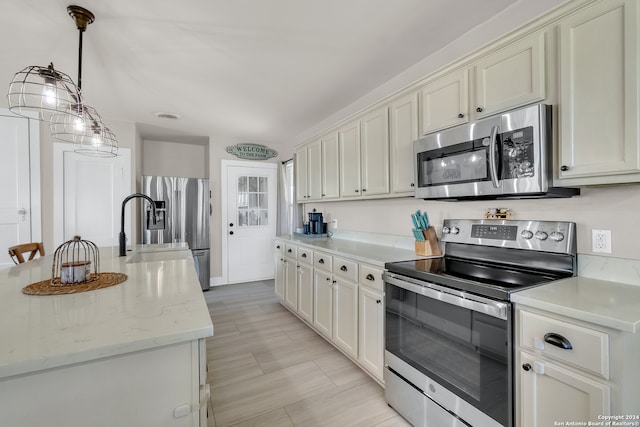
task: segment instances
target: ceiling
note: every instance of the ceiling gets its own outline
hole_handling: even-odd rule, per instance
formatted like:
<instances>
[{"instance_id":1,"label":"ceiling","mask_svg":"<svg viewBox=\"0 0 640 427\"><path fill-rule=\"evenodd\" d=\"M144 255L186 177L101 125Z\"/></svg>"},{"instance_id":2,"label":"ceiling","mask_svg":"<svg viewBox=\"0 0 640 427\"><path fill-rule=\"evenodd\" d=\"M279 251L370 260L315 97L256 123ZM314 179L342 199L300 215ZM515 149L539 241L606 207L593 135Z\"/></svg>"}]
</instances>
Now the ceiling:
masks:
<instances>
[{"instance_id":1,"label":"ceiling","mask_svg":"<svg viewBox=\"0 0 640 427\"><path fill-rule=\"evenodd\" d=\"M369 92L511 4L517 0L234 0L81 0L75 3L59 0L3 1L0 23L0 81L10 82L14 73L30 65L46 66L52 61L57 69L77 78L78 32L65 7L74 3L92 11L97 18L84 35L82 87L87 103L96 108L105 119L135 122L146 128L165 128L168 132L269 144L288 141ZM154 116L157 111L180 115L180 120L160 119Z\"/></svg>"}]
</instances>

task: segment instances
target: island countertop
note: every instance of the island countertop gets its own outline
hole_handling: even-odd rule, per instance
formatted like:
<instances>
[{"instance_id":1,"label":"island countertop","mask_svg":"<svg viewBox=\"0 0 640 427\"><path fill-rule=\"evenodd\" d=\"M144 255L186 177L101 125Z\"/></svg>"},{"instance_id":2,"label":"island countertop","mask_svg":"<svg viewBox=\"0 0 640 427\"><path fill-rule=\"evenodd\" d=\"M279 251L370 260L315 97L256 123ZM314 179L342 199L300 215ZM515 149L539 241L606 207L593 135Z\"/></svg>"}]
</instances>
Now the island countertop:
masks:
<instances>
[{"instance_id":1,"label":"island countertop","mask_svg":"<svg viewBox=\"0 0 640 427\"><path fill-rule=\"evenodd\" d=\"M29 284L50 278L53 259L51 255L6 269L0 270L0 378L4 378L98 359L213 336L213 326L188 248L147 245L137 247L138 255L145 253L165 254L160 256L139 259L129 264L136 254L118 258L118 247L100 247L100 272L124 272L129 278L123 283L103 289L66 295L36 296L22 294L22 288ZM175 251L171 256L165 253L171 250Z\"/></svg>"}]
</instances>

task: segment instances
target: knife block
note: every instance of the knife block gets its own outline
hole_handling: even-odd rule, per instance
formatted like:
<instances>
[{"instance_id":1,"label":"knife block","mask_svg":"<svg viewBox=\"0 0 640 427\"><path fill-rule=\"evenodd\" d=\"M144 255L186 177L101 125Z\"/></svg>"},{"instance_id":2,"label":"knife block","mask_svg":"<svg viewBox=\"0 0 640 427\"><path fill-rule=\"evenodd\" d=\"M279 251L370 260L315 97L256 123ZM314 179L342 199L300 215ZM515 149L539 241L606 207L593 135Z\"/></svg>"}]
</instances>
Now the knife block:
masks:
<instances>
[{"instance_id":1,"label":"knife block","mask_svg":"<svg viewBox=\"0 0 640 427\"><path fill-rule=\"evenodd\" d=\"M415 252L417 255L430 256L441 256L442 252L440 246L439 240L433 227L429 227L428 229L422 231L426 241L415 241Z\"/></svg>"}]
</instances>

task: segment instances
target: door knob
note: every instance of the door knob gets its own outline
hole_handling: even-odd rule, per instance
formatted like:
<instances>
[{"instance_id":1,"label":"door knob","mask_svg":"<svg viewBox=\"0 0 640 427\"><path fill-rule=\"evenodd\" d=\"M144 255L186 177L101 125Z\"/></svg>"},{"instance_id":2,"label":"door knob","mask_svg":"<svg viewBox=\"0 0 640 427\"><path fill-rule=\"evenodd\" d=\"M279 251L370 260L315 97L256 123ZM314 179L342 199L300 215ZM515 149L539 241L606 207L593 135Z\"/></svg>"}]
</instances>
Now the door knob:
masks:
<instances>
[{"instance_id":1,"label":"door knob","mask_svg":"<svg viewBox=\"0 0 640 427\"><path fill-rule=\"evenodd\" d=\"M27 212L25 208L21 208L18 212L18 214L22 216L22 221L25 221Z\"/></svg>"}]
</instances>

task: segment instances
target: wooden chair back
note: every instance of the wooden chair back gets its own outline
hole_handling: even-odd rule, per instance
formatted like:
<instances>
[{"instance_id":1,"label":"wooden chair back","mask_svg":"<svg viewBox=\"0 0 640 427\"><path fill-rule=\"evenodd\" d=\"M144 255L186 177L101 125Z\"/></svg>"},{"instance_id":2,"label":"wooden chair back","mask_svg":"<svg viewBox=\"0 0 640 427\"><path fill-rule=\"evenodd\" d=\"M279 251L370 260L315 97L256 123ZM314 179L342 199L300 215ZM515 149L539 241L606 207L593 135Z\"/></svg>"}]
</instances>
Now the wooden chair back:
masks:
<instances>
[{"instance_id":1,"label":"wooden chair back","mask_svg":"<svg viewBox=\"0 0 640 427\"><path fill-rule=\"evenodd\" d=\"M9 248L8 252L15 264L25 263L25 260L23 254L29 252L30 252L27 261L33 260L38 252L41 257L45 255L44 248L42 244L43 243L35 242L33 243L29 243L17 245Z\"/></svg>"}]
</instances>

